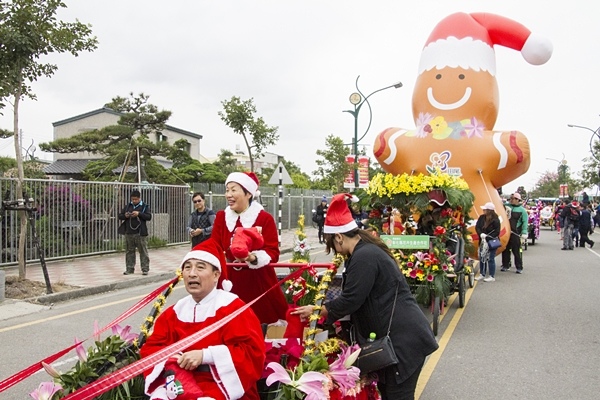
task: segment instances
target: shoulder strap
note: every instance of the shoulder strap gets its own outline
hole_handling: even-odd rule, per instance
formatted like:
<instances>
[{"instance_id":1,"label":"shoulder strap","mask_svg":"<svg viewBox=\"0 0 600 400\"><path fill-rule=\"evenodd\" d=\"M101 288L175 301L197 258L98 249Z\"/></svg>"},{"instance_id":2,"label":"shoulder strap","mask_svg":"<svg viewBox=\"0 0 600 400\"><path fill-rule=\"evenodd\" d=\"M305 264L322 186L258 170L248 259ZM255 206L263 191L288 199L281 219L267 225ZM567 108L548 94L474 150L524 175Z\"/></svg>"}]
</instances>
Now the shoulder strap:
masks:
<instances>
[{"instance_id":1,"label":"shoulder strap","mask_svg":"<svg viewBox=\"0 0 600 400\"><path fill-rule=\"evenodd\" d=\"M390 318L389 326L388 327L387 335L389 338L389 335L391 331L392 321L396 305L397 298L399 286L399 282L398 282L395 295L393 306Z\"/></svg>"}]
</instances>

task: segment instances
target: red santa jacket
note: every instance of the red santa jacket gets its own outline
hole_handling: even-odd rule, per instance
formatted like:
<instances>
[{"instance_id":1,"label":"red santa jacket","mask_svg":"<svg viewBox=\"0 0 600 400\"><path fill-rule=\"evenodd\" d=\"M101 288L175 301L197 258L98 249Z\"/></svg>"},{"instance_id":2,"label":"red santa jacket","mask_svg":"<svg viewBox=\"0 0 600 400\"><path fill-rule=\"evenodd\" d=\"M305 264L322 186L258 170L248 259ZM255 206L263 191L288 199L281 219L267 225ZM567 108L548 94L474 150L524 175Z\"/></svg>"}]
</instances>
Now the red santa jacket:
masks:
<instances>
[{"instance_id":1,"label":"red santa jacket","mask_svg":"<svg viewBox=\"0 0 600 400\"><path fill-rule=\"evenodd\" d=\"M264 339L259 321L254 313L249 308L220 329L204 338L186 350L205 350L205 357L212 359L209 372L194 372L195 379L205 396L217 399L232 399L259 400L256 385L264 367L265 352ZM145 357L208 326L241 308L244 304L235 294L216 289L198 304L189 295L165 310L156 321L154 330L140 350L141 357ZM145 372L146 381L145 385L146 393L154 398L162 398L158 393L163 380L164 362ZM211 357L206 357L206 352L210 352Z\"/></svg>"}]
</instances>

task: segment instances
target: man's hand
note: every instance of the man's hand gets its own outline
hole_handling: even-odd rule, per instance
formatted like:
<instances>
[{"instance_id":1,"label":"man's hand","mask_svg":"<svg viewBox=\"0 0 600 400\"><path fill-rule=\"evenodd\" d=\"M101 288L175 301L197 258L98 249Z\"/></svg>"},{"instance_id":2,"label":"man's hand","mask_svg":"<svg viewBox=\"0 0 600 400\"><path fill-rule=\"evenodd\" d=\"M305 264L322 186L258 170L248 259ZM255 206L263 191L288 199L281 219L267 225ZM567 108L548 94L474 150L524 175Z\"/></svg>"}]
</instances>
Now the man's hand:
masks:
<instances>
[{"instance_id":1,"label":"man's hand","mask_svg":"<svg viewBox=\"0 0 600 400\"><path fill-rule=\"evenodd\" d=\"M202 363L203 359L203 350L194 350L183 353L179 356L178 363L180 367L186 370L193 370L197 368Z\"/></svg>"},{"instance_id":2,"label":"man's hand","mask_svg":"<svg viewBox=\"0 0 600 400\"><path fill-rule=\"evenodd\" d=\"M133 211L131 214L132 217L138 217L139 213L138 211Z\"/></svg>"}]
</instances>

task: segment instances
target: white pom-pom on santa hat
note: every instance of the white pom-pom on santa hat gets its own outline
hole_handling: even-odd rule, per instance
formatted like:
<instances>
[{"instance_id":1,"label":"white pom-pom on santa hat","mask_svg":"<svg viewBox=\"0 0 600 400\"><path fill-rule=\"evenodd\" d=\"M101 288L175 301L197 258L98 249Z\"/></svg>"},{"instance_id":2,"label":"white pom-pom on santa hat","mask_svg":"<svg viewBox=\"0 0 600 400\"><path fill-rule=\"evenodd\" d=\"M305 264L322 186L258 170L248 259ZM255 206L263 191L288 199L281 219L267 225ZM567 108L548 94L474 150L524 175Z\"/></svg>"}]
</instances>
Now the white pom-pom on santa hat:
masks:
<instances>
[{"instance_id":1,"label":"white pom-pom on santa hat","mask_svg":"<svg viewBox=\"0 0 600 400\"><path fill-rule=\"evenodd\" d=\"M553 47L549 40L533 33L523 25L506 17L488 13L456 13L448 16L438 23L430 35L423 50L419 67L419 74L434 68L441 69L448 67L488 71L492 75L496 75L496 67L494 45L499 45L520 51L524 59L532 65L541 65L548 61L552 55Z\"/></svg>"},{"instance_id":2,"label":"white pom-pom on santa hat","mask_svg":"<svg viewBox=\"0 0 600 400\"><path fill-rule=\"evenodd\" d=\"M232 288L232 282L227 279L227 267L224 253L216 241L211 238L202 242L194 247L191 251L186 254L183 259L180 267L181 269L187 260L194 259L204 261L216 267L221 273L220 279L222 289L226 291L230 292Z\"/></svg>"},{"instance_id":3,"label":"white pom-pom on santa hat","mask_svg":"<svg viewBox=\"0 0 600 400\"><path fill-rule=\"evenodd\" d=\"M348 232L358 228L358 226L353 218L348 206L347 199L355 202L359 201L357 196L346 193L334 195L327 210L323 232L327 234L342 233Z\"/></svg>"}]
</instances>

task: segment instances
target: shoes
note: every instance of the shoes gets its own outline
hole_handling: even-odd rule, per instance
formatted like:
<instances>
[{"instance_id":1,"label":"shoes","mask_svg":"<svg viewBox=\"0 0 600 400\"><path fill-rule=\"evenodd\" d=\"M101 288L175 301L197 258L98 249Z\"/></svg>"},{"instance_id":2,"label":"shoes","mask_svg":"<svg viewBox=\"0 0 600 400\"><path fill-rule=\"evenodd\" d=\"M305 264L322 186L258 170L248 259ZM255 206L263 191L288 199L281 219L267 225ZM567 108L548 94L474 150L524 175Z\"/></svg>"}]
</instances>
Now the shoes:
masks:
<instances>
[{"instance_id":1,"label":"shoes","mask_svg":"<svg viewBox=\"0 0 600 400\"><path fill-rule=\"evenodd\" d=\"M489 276L482 281L486 282L495 282L495 278L491 276Z\"/></svg>"},{"instance_id":2,"label":"shoes","mask_svg":"<svg viewBox=\"0 0 600 400\"><path fill-rule=\"evenodd\" d=\"M520 270L516 270L517 275L518 274L522 274L523 273L522 269Z\"/></svg>"},{"instance_id":3,"label":"shoes","mask_svg":"<svg viewBox=\"0 0 600 400\"><path fill-rule=\"evenodd\" d=\"M574 248L573 247L569 247L569 250L573 250Z\"/></svg>"},{"instance_id":4,"label":"shoes","mask_svg":"<svg viewBox=\"0 0 600 400\"><path fill-rule=\"evenodd\" d=\"M142 275L148 275L148 271L144 271L143 270Z\"/></svg>"},{"instance_id":5,"label":"shoes","mask_svg":"<svg viewBox=\"0 0 600 400\"><path fill-rule=\"evenodd\" d=\"M504 272L509 270L509 266L508 268L506 267L502 267L501 270L503 272Z\"/></svg>"},{"instance_id":6,"label":"shoes","mask_svg":"<svg viewBox=\"0 0 600 400\"><path fill-rule=\"evenodd\" d=\"M127 270L123 272L123 275L129 275L134 273L133 271L129 271Z\"/></svg>"},{"instance_id":7,"label":"shoes","mask_svg":"<svg viewBox=\"0 0 600 400\"><path fill-rule=\"evenodd\" d=\"M594 248L593 247L595 243L593 240L590 245L590 248Z\"/></svg>"},{"instance_id":8,"label":"shoes","mask_svg":"<svg viewBox=\"0 0 600 400\"><path fill-rule=\"evenodd\" d=\"M569 250L567 248L563 247L562 246L561 250Z\"/></svg>"},{"instance_id":9,"label":"shoes","mask_svg":"<svg viewBox=\"0 0 600 400\"><path fill-rule=\"evenodd\" d=\"M481 275L479 275L474 279L478 281L485 280L484 277L485 279L484 275L479 274Z\"/></svg>"}]
</instances>

